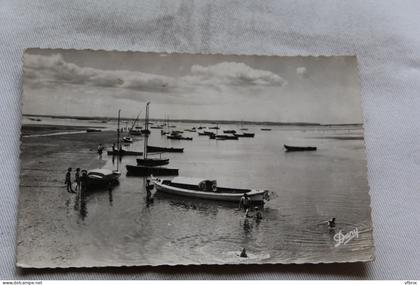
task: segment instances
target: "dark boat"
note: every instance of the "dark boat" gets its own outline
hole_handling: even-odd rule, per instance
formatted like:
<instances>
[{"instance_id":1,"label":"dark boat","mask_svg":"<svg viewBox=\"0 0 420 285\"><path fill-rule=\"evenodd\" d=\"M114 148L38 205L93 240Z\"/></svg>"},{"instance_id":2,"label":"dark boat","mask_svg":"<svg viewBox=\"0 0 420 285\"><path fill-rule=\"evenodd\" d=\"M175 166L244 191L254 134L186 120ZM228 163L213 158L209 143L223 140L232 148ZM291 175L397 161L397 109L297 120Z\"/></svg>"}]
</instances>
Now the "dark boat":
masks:
<instances>
[{"instance_id":1,"label":"dark boat","mask_svg":"<svg viewBox=\"0 0 420 285\"><path fill-rule=\"evenodd\" d=\"M126 150L122 149L121 150L115 149L116 150L111 150L107 151L108 156L109 155L120 156L139 156L143 155L143 152L131 151Z\"/></svg>"},{"instance_id":2,"label":"dark boat","mask_svg":"<svg viewBox=\"0 0 420 285\"><path fill-rule=\"evenodd\" d=\"M285 147L286 151L290 152L295 151L316 151L317 149L317 147L313 147L309 146L305 147L299 146L294 146L284 145L284 149Z\"/></svg>"},{"instance_id":3,"label":"dark boat","mask_svg":"<svg viewBox=\"0 0 420 285\"><path fill-rule=\"evenodd\" d=\"M245 133L239 133L233 134L237 137L253 137L256 135L253 133L247 133L243 132Z\"/></svg>"},{"instance_id":4,"label":"dark boat","mask_svg":"<svg viewBox=\"0 0 420 285\"><path fill-rule=\"evenodd\" d=\"M143 134L145 134L149 135L151 133L149 129L145 129L141 130L142 135Z\"/></svg>"},{"instance_id":5,"label":"dark boat","mask_svg":"<svg viewBox=\"0 0 420 285\"><path fill-rule=\"evenodd\" d=\"M143 159L145 158L139 158L137 159L136 160L138 165L149 166L160 166L169 164L169 159L153 158L149 158Z\"/></svg>"},{"instance_id":6,"label":"dark boat","mask_svg":"<svg viewBox=\"0 0 420 285\"><path fill-rule=\"evenodd\" d=\"M207 129L217 129L215 130L221 129L217 126L215 127L210 127Z\"/></svg>"},{"instance_id":7,"label":"dark boat","mask_svg":"<svg viewBox=\"0 0 420 285\"><path fill-rule=\"evenodd\" d=\"M163 135L161 136L166 135L170 133L167 131L161 130L161 135Z\"/></svg>"},{"instance_id":8,"label":"dark boat","mask_svg":"<svg viewBox=\"0 0 420 285\"><path fill-rule=\"evenodd\" d=\"M215 135L215 138L218 140L238 140L238 137L234 135Z\"/></svg>"},{"instance_id":9,"label":"dark boat","mask_svg":"<svg viewBox=\"0 0 420 285\"><path fill-rule=\"evenodd\" d=\"M261 128L261 131L270 131L273 129L269 128Z\"/></svg>"},{"instance_id":10,"label":"dark boat","mask_svg":"<svg viewBox=\"0 0 420 285\"><path fill-rule=\"evenodd\" d=\"M156 129L163 129L163 127L161 126L152 126L149 128Z\"/></svg>"},{"instance_id":11,"label":"dark boat","mask_svg":"<svg viewBox=\"0 0 420 285\"><path fill-rule=\"evenodd\" d=\"M87 129L86 132L100 132L103 130L99 129L95 129L91 128L89 129Z\"/></svg>"},{"instance_id":12,"label":"dark boat","mask_svg":"<svg viewBox=\"0 0 420 285\"><path fill-rule=\"evenodd\" d=\"M191 140L194 138L190 137L185 137L178 135L167 135L168 140L169 139L176 140Z\"/></svg>"},{"instance_id":13,"label":"dark boat","mask_svg":"<svg viewBox=\"0 0 420 285\"><path fill-rule=\"evenodd\" d=\"M198 135L201 136L207 136L209 135L204 132L198 132Z\"/></svg>"},{"instance_id":14,"label":"dark boat","mask_svg":"<svg viewBox=\"0 0 420 285\"><path fill-rule=\"evenodd\" d=\"M158 167L140 166L126 165L127 173L128 176L148 176L152 175L159 176L174 176L178 175L179 171L178 169Z\"/></svg>"},{"instance_id":15,"label":"dark boat","mask_svg":"<svg viewBox=\"0 0 420 285\"><path fill-rule=\"evenodd\" d=\"M223 133L228 134L234 134L237 132L234 130L223 130Z\"/></svg>"},{"instance_id":16,"label":"dark boat","mask_svg":"<svg viewBox=\"0 0 420 285\"><path fill-rule=\"evenodd\" d=\"M127 173L128 176L150 176L148 175L165 176L178 175L178 169L174 169L166 168L154 167L157 166L164 165L169 163L169 159L155 158L147 158L148 146L148 136L147 132L145 136L144 147L144 157L141 159L137 159L137 165L126 165ZM146 107L145 127L145 131L149 131L149 108L150 102L147 102Z\"/></svg>"},{"instance_id":17,"label":"dark boat","mask_svg":"<svg viewBox=\"0 0 420 285\"><path fill-rule=\"evenodd\" d=\"M129 134L132 135L137 136L141 136L142 134L141 130L139 129L131 129L130 131L129 129Z\"/></svg>"},{"instance_id":18,"label":"dark boat","mask_svg":"<svg viewBox=\"0 0 420 285\"><path fill-rule=\"evenodd\" d=\"M123 142L128 143L133 143L133 139L130 137L123 137L122 140Z\"/></svg>"},{"instance_id":19,"label":"dark boat","mask_svg":"<svg viewBox=\"0 0 420 285\"><path fill-rule=\"evenodd\" d=\"M165 147L154 146L147 145L147 151L150 152L171 152L182 153L184 150L184 148Z\"/></svg>"}]
</instances>

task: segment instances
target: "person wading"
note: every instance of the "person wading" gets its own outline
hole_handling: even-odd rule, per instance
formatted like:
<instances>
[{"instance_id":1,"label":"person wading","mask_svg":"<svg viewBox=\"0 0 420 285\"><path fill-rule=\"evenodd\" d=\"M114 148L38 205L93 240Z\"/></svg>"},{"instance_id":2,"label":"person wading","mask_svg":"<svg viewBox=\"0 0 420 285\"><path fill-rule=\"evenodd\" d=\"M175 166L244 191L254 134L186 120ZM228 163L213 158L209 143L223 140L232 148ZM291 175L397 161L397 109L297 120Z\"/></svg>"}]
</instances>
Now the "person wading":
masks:
<instances>
[{"instance_id":1,"label":"person wading","mask_svg":"<svg viewBox=\"0 0 420 285\"><path fill-rule=\"evenodd\" d=\"M248 193L244 193L240 200L239 204L239 208L242 209L247 210L250 206L251 201L247 194Z\"/></svg>"},{"instance_id":2,"label":"person wading","mask_svg":"<svg viewBox=\"0 0 420 285\"><path fill-rule=\"evenodd\" d=\"M81 186L80 173L80 168L78 168L76 169L75 178L76 185L75 189L76 191L80 191Z\"/></svg>"},{"instance_id":3,"label":"person wading","mask_svg":"<svg viewBox=\"0 0 420 285\"><path fill-rule=\"evenodd\" d=\"M75 193L75 191L73 191L71 183L71 174L72 168L68 168L68 170L65 177L65 183L67 191L67 192L71 193Z\"/></svg>"}]
</instances>

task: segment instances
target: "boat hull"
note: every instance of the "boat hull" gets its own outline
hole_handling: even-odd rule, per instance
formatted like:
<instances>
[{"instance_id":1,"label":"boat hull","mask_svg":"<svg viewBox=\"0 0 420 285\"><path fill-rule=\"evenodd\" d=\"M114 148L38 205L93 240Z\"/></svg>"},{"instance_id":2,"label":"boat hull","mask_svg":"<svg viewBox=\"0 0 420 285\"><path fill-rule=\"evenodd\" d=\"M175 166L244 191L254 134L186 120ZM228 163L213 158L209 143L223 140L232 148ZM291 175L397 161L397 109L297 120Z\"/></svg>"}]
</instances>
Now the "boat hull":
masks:
<instances>
[{"instance_id":1,"label":"boat hull","mask_svg":"<svg viewBox=\"0 0 420 285\"><path fill-rule=\"evenodd\" d=\"M182 148L164 147L150 146L149 144L147 147L147 151L150 152L174 152L181 153L185 150Z\"/></svg>"},{"instance_id":2,"label":"boat hull","mask_svg":"<svg viewBox=\"0 0 420 285\"><path fill-rule=\"evenodd\" d=\"M147 166L158 166L165 165L169 164L169 159L163 159L155 158L157 159L150 158L146 158L148 159L136 159L138 165Z\"/></svg>"},{"instance_id":3,"label":"boat hull","mask_svg":"<svg viewBox=\"0 0 420 285\"><path fill-rule=\"evenodd\" d=\"M126 165L127 173L128 176L148 176L152 175L159 176L177 176L179 172L179 170L178 169L166 168L157 167L143 166Z\"/></svg>"},{"instance_id":4,"label":"boat hull","mask_svg":"<svg viewBox=\"0 0 420 285\"><path fill-rule=\"evenodd\" d=\"M317 147L304 147L294 146L284 145L284 149L285 148L287 152L302 151L316 151L317 149Z\"/></svg>"},{"instance_id":5,"label":"boat hull","mask_svg":"<svg viewBox=\"0 0 420 285\"><path fill-rule=\"evenodd\" d=\"M165 193L183 196L211 200L223 201L234 202L238 203L243 195L243 193L226 193L206 191L200 191L181 188L168 185L162 183L162 181L154 180L153 182L157 191L165 192ZM264 200L265 192L256 190L249 190L247 194L253 204L263 204Z\"/></svg>"},{"instance_id":6,"label":"boat hull","mask_svg":"<svg viewBox=\"0 0 420 285\"><path fill-rule=\"evenodd\" d=\"M109 155L118 156L139 156L143 155L143 152L128 151L124 150L120 151L116 150L112 151L111 149L111 151L107 151L108 156Z\"/></svg>"}]
</instances>

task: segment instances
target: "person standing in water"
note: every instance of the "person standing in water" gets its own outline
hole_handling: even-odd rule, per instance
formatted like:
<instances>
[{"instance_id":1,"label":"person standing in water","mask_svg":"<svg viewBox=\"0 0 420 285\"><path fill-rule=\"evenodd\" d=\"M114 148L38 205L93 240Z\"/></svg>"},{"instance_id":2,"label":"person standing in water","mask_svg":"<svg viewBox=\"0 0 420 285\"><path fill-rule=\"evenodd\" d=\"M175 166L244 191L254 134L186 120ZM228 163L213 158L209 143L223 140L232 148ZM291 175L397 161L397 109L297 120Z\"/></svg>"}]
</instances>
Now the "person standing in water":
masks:
<instances>
[{"instance_id":1,"label":"person standing in water","mask_svg":"<svg viewBox=\"0 0 420 285\"><path fill-rule=\"evenodd\" d=\"M71 193L75 193L72 188L71 179L71 174L72 168L68 168L68 170L65 177L65 183L67 191L67 192Z\"/></svg>"},{"instance_id":2,"label":"person standing in water","mask_svg":"<svg viewBox=\"0 0 420 285\"><path fill-rule=\"evenodd\" d=\"M80 191L81 186L80 173L80 168L78 168L76 169L75 178L76 186L75 191Z\"/></svg>"},{"instance_id":3,"label":"person standing in water","mask_svg":"<svg viewBox=\"0 0 420 285\"><path fill-rule=\"evenodd\" d=\"M102 155L104 148L102 144L99 144L98 149L98 153L101 158L102 156Z\"/></svg>"},{"instance_id":4,"label":"person standing in water","mask_svg":"<svg viewBox=\"0 0 420 285\"><path fill-rule=\"evenodd\" d=\"M247 210L249 207L251 202L249 197L248 197L247 193L244 193L240 200L239 205L239 209L242 209Z\"/></svg>"}]
</instances>

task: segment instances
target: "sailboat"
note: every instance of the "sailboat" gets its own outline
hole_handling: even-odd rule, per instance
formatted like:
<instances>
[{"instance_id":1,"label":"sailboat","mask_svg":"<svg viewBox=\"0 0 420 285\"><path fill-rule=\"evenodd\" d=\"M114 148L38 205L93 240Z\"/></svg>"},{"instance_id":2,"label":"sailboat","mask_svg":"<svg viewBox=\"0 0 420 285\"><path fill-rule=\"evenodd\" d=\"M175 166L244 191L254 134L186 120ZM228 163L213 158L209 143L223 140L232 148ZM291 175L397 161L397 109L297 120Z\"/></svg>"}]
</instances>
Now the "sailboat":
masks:
<instances>
[{"instance_id":1,"label":"sailboat","mask_svg":"<svg viewBox=\"0 0 420 285\"><path fill-rule=\"evenodd\" d=\"M136 124L138 120L141 113L141 111L137 116L132 125L129 131L130 136L131 135L135 135L139 136L142 135L141 129L140 127L136 127Z\"/></svg>"},{"instance_id":2,"label":"sailboat","mask_svg":"<svg viewBox=\"0 0 420 285\"><path fill-rule=\"evenodd\" d=\"M148 150L148 135L146 131L144 142L144 154L143 158L137 159L137 166L131 165L126 165L127 175L144 176L154 175L161 176L165 176L178 175L178 169L165 168L155 167L153 166L158 166L165 165L169 163L169 159L155 158L147 158ZM150 102L147 102L146 107L145 130L148 130L149 126L149 108Z\"/></svg>"},{"instance_id":3,"label":"sailboat","mask_svg":"<svg viewBox=\"0 0 420 285\"><path fill-rule=\"evenodd\" d=\"M118 113L117 135L117 148L115 148L115 143L113 146L112 150L108 150L107 153L109 155L116 155L120 156L129 155L134 155L139 156L144 154L142 152L130 151L122 149L120 138L120 114L121 110L119 110Z\"/></svg>"}]
</instances>

